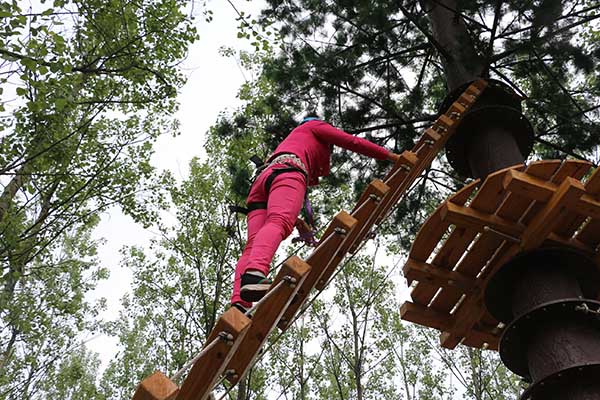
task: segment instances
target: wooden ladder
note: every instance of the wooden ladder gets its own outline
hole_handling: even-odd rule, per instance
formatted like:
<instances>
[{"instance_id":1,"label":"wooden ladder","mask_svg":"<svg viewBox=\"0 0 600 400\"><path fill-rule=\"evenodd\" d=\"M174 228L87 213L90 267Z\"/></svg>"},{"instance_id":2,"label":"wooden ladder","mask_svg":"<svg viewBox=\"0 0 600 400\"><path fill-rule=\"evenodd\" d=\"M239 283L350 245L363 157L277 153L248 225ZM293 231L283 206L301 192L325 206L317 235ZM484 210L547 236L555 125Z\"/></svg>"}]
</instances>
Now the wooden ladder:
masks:
<instances>
[{"instance_id":1,"label":"wooden ladder","mask_svg":"<svg viewBox=\"0 0 600 400\"><path fill-rule=\"evenodd\" d=\"M459 99L426 130L411 150L403 152L384 180L375 179L368 185L352 212L340 211L328 225L320 243L305 261L296 256L290 257L282 266L265 298L258 305L251 320L235 308L231 308L220 317L195 363L180 388L174 382L158 371L143 380L135 392L133 400L207 400L219 379L226 379L233 384L239 382L254 363L269 335L277 325L284 332L293 322L298 312L307 301L313 289L324 290L339 264L349 252L355 252L370 234L374 225L381 223L392 209L403 197L416 180L431 163L453 133L462 118L488 85L484 80L477 80L469 86Z\"/></svg>"}]
</instances>

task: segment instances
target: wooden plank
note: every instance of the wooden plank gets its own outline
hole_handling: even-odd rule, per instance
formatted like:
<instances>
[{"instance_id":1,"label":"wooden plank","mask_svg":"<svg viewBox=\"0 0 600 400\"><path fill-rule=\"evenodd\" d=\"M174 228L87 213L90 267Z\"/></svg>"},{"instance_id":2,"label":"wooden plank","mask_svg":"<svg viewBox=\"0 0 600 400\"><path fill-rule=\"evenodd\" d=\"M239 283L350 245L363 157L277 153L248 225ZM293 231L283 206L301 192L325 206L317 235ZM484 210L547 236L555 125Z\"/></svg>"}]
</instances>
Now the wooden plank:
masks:
<instances>
[{"instance_id":1,"label":"wooden plank","mask_svg":"<svg viewBox=\"0 0 600 400\"><path fill-rule=\"evenodd\" d=\"M410 302L404 302L400 309L400 314L402 319L416 323L425 326L434 328L443 331L449 329L453 324L453 316L449 314L435 311L428 307Z\"/></svg>"},{"instance_id":2,"label":"wooden plank","mask_svg":"<svg viewBox=\"0 0 600 400\"><path fill-rule=\"evenodd\" d=\"M440 338L441 346L452 349L456 347L472 330L475 324L482 319L486 311L483 302L483 288L485 288L490 278L498 269L519 252L519 246L513 243L504 242L501 246L499 251L494 253L495 255L481 277L479 278L475 289L458 308L454 314L455 318L454 323L451 328L444 331Z\"/></svg>"},{"instance_id":3,"label":"wooden plank","mask_svg":"<svg viewBox=\"0 0 600 400\"><path fill-rule=\"evenodd\" d=\"M471 278L460 273L447 270L434 265L418 261L413 259L409 259L403 268L404 276L410 281L415 280L422 282L427 282L437 287L449 287L454 288L464 293L470 293L474 287L474 280Z\"/></svg>"},{"instance_id":4,"label":"wooden plank","mask_svg":"<svg viewBox=\"0 0 600 400\"><path fill-rule=\"evenodd\" d=\"M138 386L132 400L173 400L179 391L179 387L167 377L158 370L151 375L144 379Z\"/></svg>"},{"instance_id":5,"label":"wooden plank","mask_svg":"<svg viewBox=\"0 0 600 400\"><path fill-rule=\"evenodd\" d=\"M267 340L269 335L276 325L311 269L309 265L296 256L292 256L283 264L272 285L271 291L267 293L268 298L258 305L253 316L252 323L235 356L228 364L227 369L235 372L226 376L229 382L234 385L242 379L259 353L260 349ZM296 282L288 282L287 278L292 278Z\"/></svg>"},{"instance_id":6,"label":"wooden plank","mask_svg":"<svg viewBox=\"0 0 600 400\"><path fill-rule=\"evenodd\" d=\"M357 221L351 232L349 233L331 262L324 270L315 287L319 290L323 290L326 286L330 278L339 264L351 247L356 241L358 234L365 229L367 233L374 223L374 218L372 218L381 198L386 194L389 188L379 180L371 182L363 194L365 201L353 211L352 215Z\"/></svg>"},{"instance_id":7,"label":"wooden plank","mask_svg":"<svg viewBox=\"0 0 600 400\"><path fill-rule=\"evenodd\" d=\"M419 232L417 234L410 251L410 257L419 261L425 262L437 244L449 227L449 223L442 221L440 214L443 208L442 204L430 215ZM478 181L475 181L470 184L465 186L447 201L457 205L461 205L465 204L470 196L477 187Z\"/></svg>"},{"instance_id":8,"label":"wooden plank","mask_svg":"<svg viewBox=\"0 0 600 400\"><path fill-rule=\"evenodd\" d=\"M522 250L527 250L535 248L542 244L560 220L560 218L569 212L569 209L576 205L585 191L584 185L576 179L567 177L559 187L544 208L534 218L523 234L521 244Z\"/></svg>"},{"instance_id":9,"label":"wooden plank","mask_svg":"<svg viewBox=\"0 0 600 400\"><path fill-rule=\"evenodd\" d=\"M578 229L585 223L587 216L573 213L571 216L566 216L560 222L554 232L557 235L567 238L571 238ZM585 182L586 194L590 196L597 201L600 193L600 173L598 173L600 169L596 168L589 179Z\"/></svg>"},{"instance_id":10,"label":"wooden plank","mask_svg":"<svg viewBox=\"0 0 600 400\"><path fill-rule=\"evenodd\" d=\"M444 331L453 326L454 318L451 314L443 313L433 310L428 307L410 302L404 302L400 309L401 318L404 320L419 324L420 325L425 326ZM487 342L496 347L499 339L499 337L491 333L476 329L470 332L470 337L482 342Z\"/></svg>"},{"instance_id":11,"label":"wooden plank","mask_svg":"<svg viewBox=\"0 0 600 400\"><path fill-rule=\"evenodd\" d=\"M581 230L575 237L575 239L595 249L600 243L600 219L591 219L584 224ZM598 199L600 192L600 168L596 168L592 175L585 184L586 192L593 196L594 198Z\"/></svg>"},{"instance_id":12,"label":"wooden plank","mask_svg":"<svg viewBox=\"0 0 600 400\"><path fill-rule=\"evenodd\" d=\"M441 221L440 214L442 206L440 206L428 219L418 233L411 248L410 257L416 260L423 262L427 261L431 253L434 249L449 227L449 223ZM423 304L428 304L439 288L427 282L419 282L415 288L411 291L411 297L416 303ZM473 192L476 188L479 181L477 180L466 186L449 198L448 202L452 202L453 204L462 205L466 203Z\"/></svg>"},{"instance_id":13,"label":"wooden plank","mask_svg":"<svg viewBox=\"0 0 600 400\"><path fill-rule=\"evenodd\" d=\"M551 183L558 184L562 183L565 178L570 177L577 179L581 179L589 169L591 164L586 161L576 160L564 160L561 164L555 174L549 179ZM544 205L536 202L526 213L521 220L525 225L529 225L531 221L540 211L543 206Z\"/></svg>"},{"instance_id":14,"label":"wooden plank","mask_svg":"<svg viewBox=\"0 0 600 400\"><path fill-rule=\"evenodd\" d=\"M210 348L192 367L181 387L180 391L175 398L178 400L205 400L209 396L224 370L249 331L250 325L250 319L237 309L234 306L221 315L210 334L204 348ZM224 340L222 335L231 335L230 339ZM215 341L217 341L213 347L212 344Z\"/></svg>"},{"instance_id":15,"label":"wooden plank","mask_svg":"<svg viewBox=\"0 0 600 400\"><path fill-rule=\"evenodd\" d=\"M468 207L459 206L447 201L442 207L440 216L442 220L458 226L465 227L481 232L483 232L486 226L505 234L515 237L519 237L524 230L523 226L492 214L484 213Z\"/></svg>"},{"instance_id":16,"label":"wooden plank","mask_svg":"<svg viewBox=\"0 0 600 400\"><path fill-rule=\"evenodd\" d=\"M468 108L464 106L457 102L454 102L446 112L445 114L450 118L454 119L455 120L461 120L465 113L467 109Z\"/></svg>"},{"instance_id":17,"label":"wooden plank","mask_svg":"<svg viewBox=\"0 0 600 400\"><path fill-rule=\"evenodd\" d=\"M505 184L508 189L530 199L545 203L549 202L553 195L558 189L557 185L534 178L522 173L512 172L506 176ZM593 197L587 194L582 194L581 198L574 202L566 205L569 209L568 217L573 218L578 215L583 217L584 221L586 216L600 218L600 202ZM575 183L580 181L571 178ZM558 223L555 225L559 226L562 224Z\"/></svg>"},{"instance_id":18,"label":"wooden plank","mask_svg":"<svg viewBox=\"0 0 600 400\"><path fill-rule=\"evenodd\" d=\"M327 267L335 260L335 256L339 248L347 236L348 232L352 230L358 221L345 211L341 211L334 218L329 225L324 234L320 244L305 261L311 266L311 270L300 286L296 295L285 311L277 326L283 331L287 329L292 321L295 314L307 300L311 290L313 289Z\"/></svg>"},{"instance_id":19,"label":"wooden plank","mask_svg":"<svg viewBox=\"0 0 600 400\"><path fill-rule=\"evenodd\" d=\"M532 200L519 195L515 193L510 193L495 214L501 217L513 221L519 221L523 215L531 205ZM541 161L530 164L526 169L525 172L531 176L546 180L550 179L561 165L561 160L551 160L549 161Z\"/></svg>"}]
</instances>

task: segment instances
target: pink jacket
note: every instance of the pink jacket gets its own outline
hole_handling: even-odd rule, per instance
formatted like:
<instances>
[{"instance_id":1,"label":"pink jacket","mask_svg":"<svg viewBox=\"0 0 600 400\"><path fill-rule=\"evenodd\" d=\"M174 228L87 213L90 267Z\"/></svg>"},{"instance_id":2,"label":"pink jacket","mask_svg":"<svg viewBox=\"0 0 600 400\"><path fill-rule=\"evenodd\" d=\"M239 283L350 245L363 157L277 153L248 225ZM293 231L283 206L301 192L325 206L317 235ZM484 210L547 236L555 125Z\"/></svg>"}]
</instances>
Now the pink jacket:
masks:
<instances>
[{"instance_id":1,"label":"pink jacket","mask_svg":"<svg viewBox=\"0 0 600 400\"><path fill-rule=\"evenodd\" d=\"M299 157L307 167L310 186L317 185L319 177L328 175L330 171L331 145L335 145L376 159L385 160L390 154L388 150L369 141L349 134L320 120L311 120L297 127L279 144L272 156L282 153L292 153Z\"/></svg>"}]
</instances>

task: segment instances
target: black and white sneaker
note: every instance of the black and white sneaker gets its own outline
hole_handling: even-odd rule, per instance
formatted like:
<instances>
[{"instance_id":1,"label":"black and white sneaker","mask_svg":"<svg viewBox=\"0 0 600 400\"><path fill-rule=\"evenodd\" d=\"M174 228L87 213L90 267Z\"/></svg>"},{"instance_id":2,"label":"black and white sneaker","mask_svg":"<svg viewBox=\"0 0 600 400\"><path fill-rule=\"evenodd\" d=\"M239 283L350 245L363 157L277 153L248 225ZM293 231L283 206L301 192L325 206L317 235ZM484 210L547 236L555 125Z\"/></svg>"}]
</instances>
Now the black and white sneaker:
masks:
<instances>
[{"instance_id":1,"label":"black and white sneaker","mask_svg":"<svg viewBox=\"0 0 600 400\"><path fill-rule=\"evenodd\" d=\"M241 277L241 281L240 296L242 300L249 302L255 302L261 300L269 289L272 283L272 281L261 272L256 270L247 270Z\"/></svg>"}]
</instances>

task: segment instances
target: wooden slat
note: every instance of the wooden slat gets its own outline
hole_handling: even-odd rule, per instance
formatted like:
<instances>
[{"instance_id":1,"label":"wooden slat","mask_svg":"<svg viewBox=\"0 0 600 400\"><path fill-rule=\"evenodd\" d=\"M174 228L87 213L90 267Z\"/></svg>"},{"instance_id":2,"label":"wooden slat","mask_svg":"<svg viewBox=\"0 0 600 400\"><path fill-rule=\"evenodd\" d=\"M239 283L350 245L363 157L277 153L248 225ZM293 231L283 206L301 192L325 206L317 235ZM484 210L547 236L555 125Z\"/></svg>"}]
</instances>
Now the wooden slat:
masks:
<instances>
[{"instance_id":1,"label":"wooden slat","mask_svg":"<svg viewBox=\"0 0 600 400\"><path fill-rule=\"evenodd\" d=\"M454 323L455 318L449 314L436 311L428 307L410 302L405 302L400 309L401 318L421 325L431 327L443 331L449 329ZM489 342L492 348L497 348L499 337L491 333L475 329L470 334L471 339L478 342Z\"/></svg>"},{"instance_id":2,"label":"wooden slat","mask_svg":"<svg viewBox=\"0 0 600 400\"><path fill-rule=\"evenodd\" d=\"M179 391L179 387L167 377L158 370L151 375L144 379L138 386L132 400L173 400Z\"/></svg>"},{"instance_id":3,"label":"wooden slat","mask_svg":"<svg viewBox=\"0 0 600 400\"><path fill-rule=\"evenodd\" d=\"M384 182L389 186L395 188L403 179L393 178L400 173L404 172L404 176L417 162L417 156L413 152L409 151L405 151L400 154L398 159L392 168L384 178ZM395 179L392 181L390 180Z\"/></svg>"},{"instance_id":4,"label":"wooden slat","mask_svg":"<svg viewBox=\"0 0 600 400\"><path fill-rule=\"evenodd\" d=\"M537 247L542 244L560 220L561 217L568 213L568 209L576 205L585 191L583 184L574 178L567 177L559 187L545 207L534 218L523 234L521 244L522 250L529 250Z\"/></svg>"},{"instance_id":5,"label":"wooden slat","mask_svg":"<svg viewBox=\"0 0 600 400\"><path fill-rule=\"evenodd\" d=\"M440 215L442 206L440 206L428 219L424 226L428 226L427 230L421 229L417 235L410 250L410 257L418 261L425 262L437 244L449 227L448 223L441 220ZM427 305L440 288L427 282L419 282L415 288L411 291L411 298L417 303ZM478 184L478 179L460 190L448 200L454 204L462 205L466 203ZM438 266L436 259L433 264Z\"/></svg>"},{"instance_id":6,"label":"wooden slat","mask_svg":"<svg viewBox=\"0 0 600 400\"><path fill-rule=\"evenodd\" d=\"M372 226L374 222L373 215L381 199L390 189L379 180L373 180L369 185L361 197L365 200L355 209L351 216L357 221L351 232L349 233L329 265L325 269L318 281L315 287L319 290L323 290L339 264L356 240L360 232L364 229L369 230Z\"/></svg>"},{"instance_id":7,"label":"wooden slat","mask_svg":"<svg viewBox=\"0 0 600 400\"><path fill-rule=\"evenodd\" d=\"M574 215L564 217L555 230L555 233L560 236L570 238L578 229L586 221L587 217L579 214L572 214ZM590 196L597 201L600 193L600 169L595 169L591 177L585 182L586 194Z\"/></svg>"},{"instance_id":8,"label":"wooden slat","mask_svg":"<svg viewBox=\"0 0 600 400\"><path fill-rule=\"evenodd\" d=\"M459 306L454 315L455 316L454 323L450 329L444 331L440 336L440 341L442 346L451 349L455 348L465 337L469 335L475 324L482 319L486 309L483 305L483 288L486 287L490 277L504 264L519 252L519 246L515 244L504 242L484 272L483 276L479 279L475 289L471 295L467 297L463 303Z\"/></svg>"},{"instance_id":9,"label":"wooden slat","mask_svg":"<svg viewBox=\"0 0 600 400\"><path fill-rule=\"evenodd\" d=\"M545 203L549 202L552 197L558 189L558 186L550 182L546 182L535 178L530 177L526 174L517 172L510 172L507 175L504 183L508 189L530 199ZM569 209L567 216L569 219L574 218L578 215L600 218L600 202L593 197L587 194L582 194L581 198L574 202L566 205ZM555 225L559 228L564 219ZM569 177L575 182L580 182ZM586 189L582 186L583 190Z\"/></svg>"},{"instance_id":10,"label":"wooden slat","mask_svg":"<svg viewBox=\"0 0 600 400\"><path fill-rule=\"evenodd\" d=\"M483 213L471 208L456 205L452 203L446 202L442 208L440 216L442 220L453 224L458 225L482 232L486 226L513 237L518 237L524 230L523 226L492 214Z\"/></svg>"},{"instance_id":11,"label":"wooden slat","mask_svg":"<svg viewBox=\"0 0 600 400\"><path fill-rule=\"evenodd\" d=\"M559 184L567 177L571 177L576 179L580 179L589 171L590 165L588 162L579 160L564 160L556 172L549 181L555 184ZM524 224L529 225L531 221L539 212L544 205L536 202L521 219Z\"/></svg>"},{"instance_id":12,"label":"wooden slat","mask_svg":"<svg viewBox=\"0 0 600 400\"><path fill-rule=\"evenodd\" d=\"M250 319L237 309L233 307L221 315L210 334L205 345L205 348L211 344L214 340L218 341L215 346L211 347L193 366L182 385L180 391L175 398L178 400L205 400L209 396L224 370L249 331L250 325ZM218 337L223 333L231 335L231 341L222 340Z\"/></svg>"},{"instance_id":13,"label":"wooden slat","mask_svg":"<svg viewBox=\"0 0 600 400\"><path fill-rule=\"evenodd\" d=\"M311 267L310 272L300 286L296 295L285 311L277 326L284 332L292 321L294 316L306 301L311 291L321 277L323 272L335 261L335 256L344 240L357 223L356 219L346 212L342 211L336 215L326 230L321 241L322 244L317 247L307 259L306 261Z\"/></svg>"},{"instance_id":14,"label":"wooden slat","mask_svg":"<svg viewBox=\"0 0 600 400\"><path fill-rule=\"evenodd\" d=\"M226 376L233 385L243 378L247 371L252 365L261 348L276 325L311 269L309 265L296 256L292 256L283 264L272 285L273 293L266 293L269 298L259 304L253 316L252 323L235 356L228 364L227 369L235 372ZM296 281L293 285L286 281L278 287L279 283L283 281L288 277L292 278Z\"/></svg>"},{"instance_id":15,"label":"wooden slat","mask_svg":"<svg viewBox=\"0 0 600 400\"><path fill-rule=\"evenodd\" d=\"M531 205L532 201L525 197L519 195L515 193L511 193L506 198L495 214L501 217L514 221L519 221L519 220ZM561 165L561 160L551 160L549 161L545 161L537 162L528 166L525 171L530 175L545 180L550 179Z\"/></svg>"},{"instance_id":16,"label":"wooden slat","mask_svg":"<svg viewBox=\"0 0 600 400\"><path fill-rule=\"evenodd\" d=\"M473 279L458 272L455 272L440 268L434 265L418 261L413 259L409 259L403 269L404 276L410 281L415 280L422 282L427 282L436 287L447 287L454 288L463 293L470 293L474 287L474 281Z\"/></svg>"}]
</instances>

